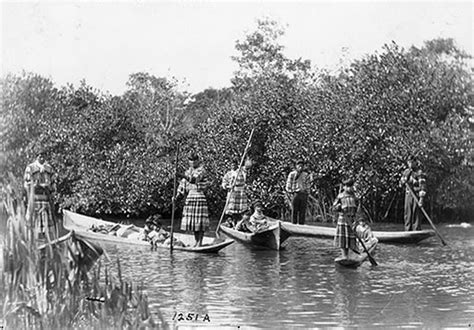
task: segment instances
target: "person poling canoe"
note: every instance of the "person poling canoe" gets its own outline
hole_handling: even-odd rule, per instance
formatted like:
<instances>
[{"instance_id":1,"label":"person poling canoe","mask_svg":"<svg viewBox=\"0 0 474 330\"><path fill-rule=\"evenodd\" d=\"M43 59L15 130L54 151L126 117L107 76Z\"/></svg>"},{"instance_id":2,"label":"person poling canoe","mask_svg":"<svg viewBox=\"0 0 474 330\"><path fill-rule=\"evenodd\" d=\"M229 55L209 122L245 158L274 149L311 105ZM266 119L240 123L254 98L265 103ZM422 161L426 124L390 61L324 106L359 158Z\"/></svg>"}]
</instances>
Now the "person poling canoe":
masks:
<instances>
[{"instance_id":1,"label":"person poling canoe","mask_svg":"<svg viewBox=\"0 0 474 330\"><path fill-rule=\"evenodd\" d=\"M369 252L364 241L354 230L356 217L360 212L360 202L355 193L353 188L354 184L354 180L348 179L343 182L343 191L339 193L334 202L333 206L334 210L338 212L336 234L334 239L335 245L341 249L341 259L349 259L349 250L352 250L360 254L356 244L356 238L362 248L361 251L366 253L372 265L378 265ZM360 228L364 233L369 231L360 223Z\"/></svg>"},{"instance_id":2,"label":"person poling canoe","mask_svg":"<svg viewBox=\"0 0 474 330\"><path fill-rule=\"evenodd\" d=\"M227 198L228 202L224 211L225 214L229 217L228 221L234 226L241 220L244 213L249 209L248 202L248 198L246 190L246 181L249 169L251 165L251 161L247 160L242 168L240 166L240 159L235 159L232 170L228 171L224 176L222 180L222 187L227 190Z\"/></svg>"},{"instance_id":3,"label":"person poling canoe","mask_svg":"<svg viewBox=\"0 0 474 330\"><path fill-rule=\"evenodd\" d=\"M407 160L407 168L403 172L399 184L400 187L406 187L405 191L404 210L404 219L405 231L421 230L421 228L418 215L416 217L417 206L413 197L409 190L408 186L413 187L416 183L416 172L415 161L414 157L409 157Z\"/></svg>"},{"instance_id":4,"label":"person poling canoe","mask_svg":"<svg viewBox=\"0 0 474 330\"><path fill-rule=\"evenodd\" d=\"M354 182L352 179L348 179L343 182L343 191L338 194L333 204L333 208L338 214L336 232L335 239L334 237L335 246L341 248L341 258L348 258L348 253L349 249L356 250L356 239L352 227L356 214L359 209L359 201L355 194L353 188Z\"/></svg>"},{"instance_id":5,"label":"person poling canoe","mask_svg":"<svg viewBox=\"0 0 474 330\"><path fill-rule=\"evenodd\" d=\"M177 198L187 193L181 224L181 230L194 232L194 236L196 241L195 246L196 247L202 246L205 231L209 228L210 223L207 202L204 192L208 187L209 183L206 170L200 163L199 157L193 153L188 156L189 166L179 184L178 191L176 197Z\"/></svg>"}]
</instances>

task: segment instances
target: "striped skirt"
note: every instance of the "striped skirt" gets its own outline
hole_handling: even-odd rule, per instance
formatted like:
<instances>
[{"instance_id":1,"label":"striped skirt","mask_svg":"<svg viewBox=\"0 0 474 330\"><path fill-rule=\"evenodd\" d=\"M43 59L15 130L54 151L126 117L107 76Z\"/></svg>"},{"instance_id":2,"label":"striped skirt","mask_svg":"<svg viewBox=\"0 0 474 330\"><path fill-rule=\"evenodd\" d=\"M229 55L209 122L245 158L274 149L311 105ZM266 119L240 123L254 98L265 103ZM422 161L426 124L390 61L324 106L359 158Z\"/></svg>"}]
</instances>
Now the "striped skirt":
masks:
<instances>
[{"instance_id":1,"label":"striped skirt","mask_svg":"<svg viewBox=\"0 0 474 330\"><path fill-rule=\"evenodd\" d=\"M190 190L187 196L185 203L181 224L181 230L186 231L206 231L209 227L209 219L207 203L206 199L204 195L201 191Z\"/></svg>"},{"instance_id":2,"label":"striped skirt","mask_svg":"<svg viewBox=\"0 0 474 330\"><path fill-rule=\"evenodd\" d=\"M230 215L233 214L240 214L245 212L248 208L248 202L247 195L245 189L245 187L241 186L243 187L235 187L233 191L231 193L227 193L231 195L227 197L229 198L229 200L225 213Z\"/></svg>"},{"instance_id":3,"label":"striped skirt","mask_svg":"<svg viewBox=\"0 0 474 330\"><path fill-rule=\"evenodd\" d=\"M338 222L337 223L336 234L334 240L335 247L351 249L356 249L356 239L354 233L350 224L344 219L339 218Z\"/></svg>"}]
</instances>

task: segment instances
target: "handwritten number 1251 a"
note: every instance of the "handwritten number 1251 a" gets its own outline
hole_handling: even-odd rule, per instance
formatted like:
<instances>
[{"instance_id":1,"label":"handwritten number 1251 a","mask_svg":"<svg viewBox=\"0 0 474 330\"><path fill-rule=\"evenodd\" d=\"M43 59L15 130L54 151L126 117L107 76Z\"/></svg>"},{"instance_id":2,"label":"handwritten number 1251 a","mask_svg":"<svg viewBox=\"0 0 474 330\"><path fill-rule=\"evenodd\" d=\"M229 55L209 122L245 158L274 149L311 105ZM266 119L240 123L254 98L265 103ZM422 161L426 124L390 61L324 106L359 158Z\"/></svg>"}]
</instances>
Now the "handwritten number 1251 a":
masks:
<instances>
[{"instance_id":1,"label":"handwritten number 1251 a","mask_svg":"<svg viewBox=\"0 0 474 330\"><path fill-rule=\"evenodd\" d=\"M208 314L201 315L197 313L181 313L175 312L172 319L174 321L199 321L206 322L204 321L210 322L210 318Z\"/></svg>"}]
</instances>

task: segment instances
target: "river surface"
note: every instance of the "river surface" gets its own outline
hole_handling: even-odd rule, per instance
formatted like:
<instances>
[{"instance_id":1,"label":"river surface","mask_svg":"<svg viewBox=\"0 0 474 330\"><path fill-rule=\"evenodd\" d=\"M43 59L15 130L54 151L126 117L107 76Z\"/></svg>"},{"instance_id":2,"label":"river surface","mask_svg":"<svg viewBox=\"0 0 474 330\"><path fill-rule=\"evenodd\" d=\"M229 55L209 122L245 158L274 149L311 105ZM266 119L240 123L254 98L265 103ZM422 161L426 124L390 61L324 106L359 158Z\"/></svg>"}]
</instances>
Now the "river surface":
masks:
<instances>
[{"instance_id":1,"label":"river surface","mask_svg":"<svg viewBox=\"0 0 474 330\"><path fill-rule=\"evenodd\" d=\"M474 323L474 295L473 285L474 227L465 228L454 225L439 225L438 229L449 245L444 248L435 236L416 245L399 245L379 244L374 256L379 265L374 267L367 262L357 269L349 269L336 266L333 261L339 253L330 240L291 237L282 251L252 250L237 242L213 255L196 254L187 252L162 250L154 251L144 248L110 244L103 244L109 258L101 256L101 263L117 274L117 258L119 258L124 279L142 285L150 303L150 310L158 316L158 312L169 325L180 329L201 327L224 328L269 328L273 329L347 327L372 328L395 327L420 328L472 327ZM377 230L399 230L401 226L377 227Z\"/></svg>"},{"instance_id":2,"label":"river surface","mask_svg":"<svg viewBox=\"0 0 474 330\"><path fill-rule=\"evenodd\" d=\"M215 255L206 255L177 251L154 251L114 245L105 245L110 261L102 261L115 268L116 258L120 258L124 278L142 284L149 299L152 311L160 311L165 320L172 326L180 328L203 326L210 327L288 329L293 328L344 327L400 327L416 328L471 327L474 323L473 267L474 244L474 227L465 228L457 226L440 225L438 229L449 245L444 248L435 236L416 245L399 245L379 244L374 256L379 265L373 268L368 261L357 269L349 269L336 266L333 261L339 252L333 246L331 240L292 237L287 242L285 249L281 251L252 250L236 242ZM188 313L192 313L193 321L186 320ZM179 321L181 313L185 319Z\"/></svg>"}]
</instances>

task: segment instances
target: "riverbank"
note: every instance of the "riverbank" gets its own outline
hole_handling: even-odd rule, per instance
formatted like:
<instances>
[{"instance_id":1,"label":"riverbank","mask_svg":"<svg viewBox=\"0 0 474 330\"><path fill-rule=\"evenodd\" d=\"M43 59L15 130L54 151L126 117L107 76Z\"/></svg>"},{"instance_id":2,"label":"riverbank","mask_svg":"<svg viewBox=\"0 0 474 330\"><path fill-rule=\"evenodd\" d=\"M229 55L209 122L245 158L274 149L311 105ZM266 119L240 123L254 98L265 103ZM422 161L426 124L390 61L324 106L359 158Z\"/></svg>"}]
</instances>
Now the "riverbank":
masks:
<instances>
[{"instance_id":1,"label":"riverbank","mask_svg":"<svg viewBox=\"0 0 474 330\"><path fill-rule=\"evenodd\" d=\"M159 311L155 309L153 318L149 310L147 297L144 293L141 286L123 279L121 271L120 258L114 258L116 263L103 265L100 260L96 263L103 251L99 244L76 238L72 232L63 237L53 244L44 239L36 239L27 225L24 208L14 208L15 203L7 199L6 208L8 212L0 216L0 312L1 326L7 329L27 329L32 328L51 329L74 328L115 328L166 327L166 323L156 316Z\"/></svg>"}]
</instances>

